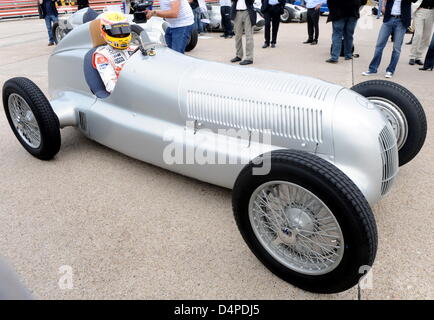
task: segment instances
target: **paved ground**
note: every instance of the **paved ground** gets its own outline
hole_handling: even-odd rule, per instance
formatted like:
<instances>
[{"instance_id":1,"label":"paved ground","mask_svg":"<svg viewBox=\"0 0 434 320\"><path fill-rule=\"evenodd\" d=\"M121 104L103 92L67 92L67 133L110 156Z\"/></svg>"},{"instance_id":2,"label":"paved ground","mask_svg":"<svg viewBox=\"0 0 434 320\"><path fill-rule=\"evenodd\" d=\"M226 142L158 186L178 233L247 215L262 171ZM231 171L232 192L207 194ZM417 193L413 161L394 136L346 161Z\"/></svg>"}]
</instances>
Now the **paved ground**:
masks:
<instances>
[{"instance_id":1,"label":"paved ground","mask_svg":"<svg viewBox=\"0 0 434 320\"><path fill-rule=\"evenodd\" d=\"M274 276L254 257L242 240L232 217L230 191L192 180L134 160L88 140L71 127L62 131L62 148L54 161L42 162L33 158L17 143L2 111L0 117L0 254L7 259L36 297L61 299L84 298L140 298L273 299L357 299L357 288L336 295L316 295L297 289ZM401 169L392 193L374 207L379 230L379 248L374 269L373 289L362 291L362 299L433 299L434 240L432 227L434 223L433 174L434 152L433 131L429 128L426 145L415 160ZM325 65L330 45L331 26L322 17L320 45L313 47L300 44L306 37L306 24L282 24L277 49L261 49L263 33L255 34L255 67L276 69L313 76L348 86L363 80L360 73L366 69L371 57L380 21L367 17L357 30L356 51L361 56L353 62L342 62L337 65ZM47 60L52 49L48 47L43 20L0 22L0 84L12 76L28 76L46 92L47 86ZM394 81L403 84L414 92L425 106L430 127L434 120L434 72L422 72L407 64L409 46L405 46ZM226 62L234 56L234 40L222 40L218 34L210 34L210 39L201 39L192 55L206 59ZM74 287L71 291L58 289L59 268L64 265L72 266ZM385 61L391 56L389 47L385 54Z\"/></svg>"}]
</instances>

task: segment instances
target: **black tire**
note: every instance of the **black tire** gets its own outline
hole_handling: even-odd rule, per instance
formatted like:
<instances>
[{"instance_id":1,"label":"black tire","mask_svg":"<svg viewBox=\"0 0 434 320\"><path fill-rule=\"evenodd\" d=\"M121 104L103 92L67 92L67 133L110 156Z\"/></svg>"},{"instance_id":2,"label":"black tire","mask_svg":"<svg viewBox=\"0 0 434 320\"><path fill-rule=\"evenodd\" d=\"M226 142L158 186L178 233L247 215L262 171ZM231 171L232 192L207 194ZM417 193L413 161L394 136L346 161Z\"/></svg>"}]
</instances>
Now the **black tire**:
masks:
<instances>
[{"instance_id":1,"label":"black tire","mask_svg":"<svg viewBox=\"0 0 434 320\"><path fill-rule=\"evenodd\" d=\"M412 160L419 152L424 144L427 132L427 122L424 110L418 99L407 89L400 85L390 81L382 80L371 80L354 85L351 89L367 98L374 97L379 97L390 101L396 106L397 106L404 116L408 126L407 137L404 143L399 148L399 165L401 166Z\"/></svg>"},{"instance_id":2,"label":"black tire","mask_svg":"<svg viewBox=\"0 0 434 320\"><path fill-rule=\"evenodd\" d=\"M263 156L271 162L271 171L266 175L253 175L252 170L256 165L252 162L243 169L239 175L234 186L232 202L235 219L242 236L251 250L264 265L275 274L284 280L307 291L322 293L332 293L344 291L356 285L361 277L360 268L364 266L372 266L375 258L377 247L377 232L375 220L369 205L361 192L353 182L340 170L326 161L314 155L305 152L292 150L279 150ZM296 184L308 190L324 202L331 211L338 222L343 234L345 244L342 259L335 269L322 275L309 275L300 273L285 266L273 257L261 244L254 232L249 219L249 203L252 193L262 184L273 180L286 181Z\"/></svg>"},{"instance_id":3,"label":"black tire","mask_svg":"<svg viewBox=\"0 0 434 320\"><path fill-rule=\"evenodd\" d=\"M32 155L42 160L48 160L54 157L60 149L61 139L59 121L56 115L52 109L50 103L40 89L30 80L26 78L18 77L6 81L3 87L3 104L7 118L13 132L24 148ZM9 110L8 102L10 94L16 94L25 100L33 114L39 127L40 133L40 143L38 147L34 148L25 141L20 135L14 125Z\"/></svg>"},{"instance_id":4,"label":"black tire","mask_svg":"<svg viewBox=\"0 0 434 320\"><path fill-rule=\"evenodd\" d=\"M144 29L140 26L136 24L133 24L129 27L131 28L132 42L133 44L138 45L138 43L135 43L135 37L139 38L142 31L144 31Z\"/></svg>"},{"instance_id":5,"label":"black tire","mask_svg":"<svg viewBox=\"0 0 434 320\"><path fill-rule=\"evenodd\" d=\"M196 46L198 41L198 30L196 29L195 28L192 32L191 36L185 49L186 52L192 51Z\"/></svg>"},{"instance_id":6,"label":"black tire","mask_svg":"<svg viewBox=\"0 0 434 320\"><path fill-rule=\"evenodd\" d=\"M286 8L283 9L284 13L283 12L281 16L280 14L280 20L282 23L286 23L290 22L290 19L291 15L288 8L284 7ZM287 19L283 19L283 15L285 14L287 14L288 19L287 17Z\"/></svg>"}]
</instances>

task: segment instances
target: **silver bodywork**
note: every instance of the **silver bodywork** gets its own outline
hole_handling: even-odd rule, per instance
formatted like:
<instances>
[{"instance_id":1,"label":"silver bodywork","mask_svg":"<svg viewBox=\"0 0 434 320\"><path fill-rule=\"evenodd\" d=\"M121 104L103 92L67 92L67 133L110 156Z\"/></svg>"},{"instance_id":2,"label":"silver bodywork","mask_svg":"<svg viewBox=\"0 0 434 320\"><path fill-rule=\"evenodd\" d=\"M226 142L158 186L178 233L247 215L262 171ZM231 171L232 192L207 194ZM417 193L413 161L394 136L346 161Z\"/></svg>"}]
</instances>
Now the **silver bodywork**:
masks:
<instances>
[{"instance_id":1,"label":"silver bodywork","mask_svg":"<svg viewBox=\"0 0 434 320\"><path fill-rule=\"evenodd\" d=\"M302 23L307 21L307 9L301 6L288 3L285 4L286 11L281 16L281 21L288 22L289 22L293 21Z\"/></svg>"},{"instance_id":2,"label":"silver bodywork","mask_svg":"<svg viewBox=\"0 0 434 320\"><path fill-rule=\"evenodd\" d=\"M96 99L86 83L83 72L83 57L92 47L87 24L77 27L58 45L49 60L49 91L52 98L50 102L59 119L61 127L76 126L89 138L127 155L187 176L231 189L239 173L247 162L266 152L279 149L297 149L313 153L338 167L356 184L371 204L379 200L389 189L398 170L398 154L393 130L377 107L359 94L340 86L316 79L282 72L248 68L201 60L180 54L164 46L156 46L156 56L144 56L138 51L127 62L111 95L105 99ZM199 152L204 151L242 160L234 164L170 164L162 158L170 142L177 148L193 148ZM220 129L240 129L249 133L241 139L217 131ZM252 140L252 136L259 132L270 132L271 141L267 143ZM200 143L201 139L211 139L219 143L208 144Z\"/></svg>"}]
</instances>

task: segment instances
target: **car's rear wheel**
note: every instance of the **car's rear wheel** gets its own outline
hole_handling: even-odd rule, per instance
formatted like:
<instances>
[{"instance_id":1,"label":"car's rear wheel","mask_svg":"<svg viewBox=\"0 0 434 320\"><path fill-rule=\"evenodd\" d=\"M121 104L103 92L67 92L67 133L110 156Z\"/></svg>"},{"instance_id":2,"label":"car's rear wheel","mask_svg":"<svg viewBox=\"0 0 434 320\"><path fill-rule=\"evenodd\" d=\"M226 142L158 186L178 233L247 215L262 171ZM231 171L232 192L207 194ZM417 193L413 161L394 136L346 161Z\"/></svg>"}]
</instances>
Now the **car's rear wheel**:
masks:
<instances>
[{"instance_id":1,"label":"car's rear wheel","mask_svg":"<svg viewBox=\"0 0 434 320\"><path fill-rule=\"evenodd\" d=\"M185 49L186 52L192 51L196 46L198 41L198 30L196 29L195 28L192 32L192 33Z\"/></svg>"},{"instance_id":2,"label":"car's rear wheel","mask_svg":"<svg viewBox=\"0 0 434 320\"><path fill-rule=\"evenodd\" d=\"M357 284L364 272L374 261L377 245L377 232L374 216L363 194L346 175L333 165L314 155L304 152L292 150L279 150L263 156L262 165L270 164L270 172L265 175L254 175L258 161L254 161L244 168L237 179L233 192L233 208L236 221L242 236L254 254L275 274L288 282L308 291L326 293L339 292L348 289Z\"/></svg>"},{"instance_id":3,"label":"car's rear wheel","mask_svg":"<svg viewBox=\"0 0 434 320\"><path fill-rule=\"evenodd\" d=\"M61 28L58 22L54 22L53 25L52 30L55 43L57 44L64 38L67 33L64 29Z\"/></svg>"},{"instance_id":4,"label":"car's rear wheel","mask_svg":"<svg viewBox=\"0 0 434 320\"><path fill-rule=\"evenodd\" d=\"M420 151L425 141L427 130L427 122L424 110L418 99L407 89L400 85L390 81L382 80L370 80L353 86L352 89L367 98L377 106L391 124L393 128L397 141L399 153L399 165L401 166L412 160Z\"/></svg>"},{"instance_id":5,"label":"car's rear wheel","mask_svg":"<svg viewBox=\"0 0 434 320\"><path fill-rule=\"evenodd\" d=\"M26 78L13 78L5 82L3 89L3 103L6 115L11 128L19 141L26 150L34 156L42 160L48 160L54 157L59 151L61 142L59 123L58 119L49 102L39 88L30 80Z\"/></svg>"}]
</instances>

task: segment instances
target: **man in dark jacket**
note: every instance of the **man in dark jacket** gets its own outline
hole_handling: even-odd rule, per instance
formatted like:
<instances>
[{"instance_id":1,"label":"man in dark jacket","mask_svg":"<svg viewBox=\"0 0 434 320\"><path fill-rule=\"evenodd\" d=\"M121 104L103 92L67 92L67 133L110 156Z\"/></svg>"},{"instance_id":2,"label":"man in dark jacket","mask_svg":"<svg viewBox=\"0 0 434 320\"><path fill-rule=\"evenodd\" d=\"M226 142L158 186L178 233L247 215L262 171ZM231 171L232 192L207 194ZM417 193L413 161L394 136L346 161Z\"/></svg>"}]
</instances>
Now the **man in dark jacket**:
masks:
<instances>
[{"instance_id":1,"label":"man in dark jacket","mask_svg":"<svg viewBox=\"0 0 434 320\"><path fill-rule=\"evenodd\" d=\"M266 48L270 46L270 30L272 24L272 30L271 47L274 48L277 40L277 35L279 27L280 21L280 17L283 12L285 6L286 0L262 0L261 12L264 14L265 26L265 30L264 37L265 35L265 40L264 44L262 48Z\"/></svg>"},{"instance_id":2,"label":"man in dark jacket","mask_svg":"<svg viewBox=\"0 0 434 320\"><path fill-rule=\"evenodd\" d=\"M54 39L52 29L52 24L58 21L58 14L55 3L57 1L53 0L38 0L38 10L40 14L40 18L41 18L45 19L45 21L48 33L49 41L48 46L50 46L54 45Z\"/></svg>"},{"instance_id":3,"label":"man in dark jacket","mask_svg":"<svg viewBox=\"0 0 434 320\"><path fill-rule=\"evenodd\" d=\"M240 65L247 65L253 63L253 49L254 45L253 38L253 27L256 23L256 12L253 6L254 0L234 0L232 4L231 13L231 17L234 22L235 39L236 49L236 57L230 61L234 63L240 61ZM246 55L244 61L243 59L244 53L243 55L242 36L245 32L246 40Z\"/></svg>"},{"instance_id":4,"label":"man in dark jacket","mask_svg":"<svg viewBox=\"0 0 434 320\"><path fill-rule=\"evenodd\" d=\"M381 61L383 51L391 34L394 34L393 50L390 63L386 70L385 78L391 78L393 75L400 57L401 49L405 33L411 22L411 4L417 2L417 0L384 0L383 2L382 11L384 15L383 25L382 25L379 33L375 50L374 56L369 66L369 70L362 73L365 76L376 74Z\"/></svg>"},{"instance_id":5,"label":"man in dark jacket","mask_svg":"<svg viewBox=\"0 0 434 320\"><path fill-rule=\"evenodd\" d=\"M329 16L327 22L331 21L333 28L331 57L325 62L332 63L337 63L341 52L342 46L344 46L344 52L345 60L352 60L353 37L357 22L360 17L359 11L361 6L366 4L368 0L328 0Z\"/></svg>"}]
</instances>

